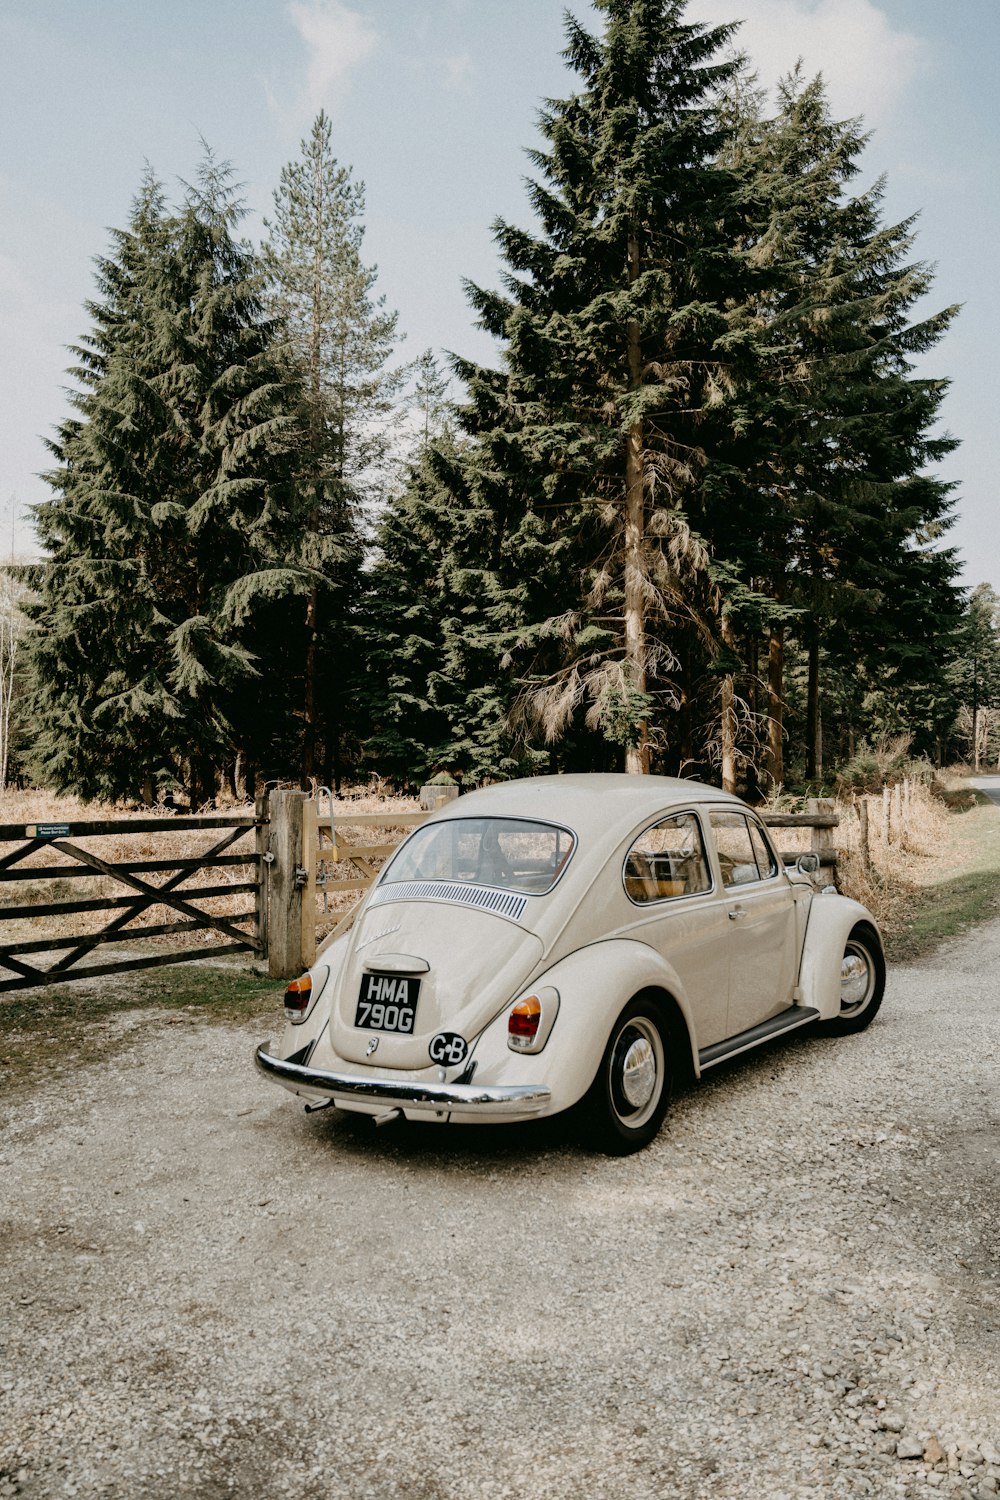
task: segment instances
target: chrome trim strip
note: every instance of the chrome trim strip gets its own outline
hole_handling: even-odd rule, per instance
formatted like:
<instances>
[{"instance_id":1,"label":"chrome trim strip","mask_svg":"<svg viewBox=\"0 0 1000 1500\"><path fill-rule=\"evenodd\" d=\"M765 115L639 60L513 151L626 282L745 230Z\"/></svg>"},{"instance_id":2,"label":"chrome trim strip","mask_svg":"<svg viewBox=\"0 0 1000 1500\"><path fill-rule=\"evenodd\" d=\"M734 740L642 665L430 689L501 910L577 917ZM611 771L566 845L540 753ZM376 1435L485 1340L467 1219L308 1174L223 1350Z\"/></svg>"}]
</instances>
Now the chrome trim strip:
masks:
<instances>
[{"instance_id":1,"label":"chrome trim strip","mask_svg":"<svg viewBox=\"0 0 1000 1500\"><path fill-rule=\"evenodd\" d=\"M307 1067L280 1059L269 1053L267 1044L260 1044L255 1051L255 1065L267 1078L287 1086L308 1088L335 1099L355 1097L385 1103L390 1106L435 1112L452 1111L481 1112L485 1115L501 1114L532 1115L542 1113L550 1102L552 1092L546 1087L530 1085L509 1085L499 1086L453 1083L407 1082L401 1079L368 1078Z\"/></svg>"},{"instance_id":2,"label":"chrome trim strip","mask_svg":"<svg viewBox=\"0 0 1000 1500\"><path fill-rule=\"evenodd\" d=\"M392 882L374 887L369 902L369 910L398 901L433 900L470 906L517 921L523 914L528 904L528 897L515 892L509 892L490 887L471 885L450 881L413 881L409 882Z\"/></svg>"},{"instance_id":3,"label":"chrome trim strip","mask_svg":"<svg viewBox=\"0 0 1000 1500\"><path fill-rule=\"evenodd\" d=\"M819 1018L820 1012L817 1008L794 1005L768 1020L732 1037L701 1050L698 1055L699 1072L708 1068L809 1023Z\"/></svg>"}]
</instances>

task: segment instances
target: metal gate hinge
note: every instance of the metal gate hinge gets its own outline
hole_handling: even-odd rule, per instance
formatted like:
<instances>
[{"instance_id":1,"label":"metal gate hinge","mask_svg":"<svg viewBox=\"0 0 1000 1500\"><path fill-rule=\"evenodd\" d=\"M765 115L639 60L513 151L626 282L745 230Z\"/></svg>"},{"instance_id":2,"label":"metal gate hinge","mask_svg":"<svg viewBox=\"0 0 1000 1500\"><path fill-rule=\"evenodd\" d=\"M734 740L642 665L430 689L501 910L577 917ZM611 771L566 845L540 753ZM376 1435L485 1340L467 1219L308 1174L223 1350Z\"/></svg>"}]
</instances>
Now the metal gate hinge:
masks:
<instances>
[{"instance_id":1,"label":"metal gate hinge","mask_svg":"<svg viewBox=\"0 0 1000 1500\"><path fill-rule=\"evenodd\" d=\"M309 871L303 867L296 867L294 877L294 884L296 889L301 889L306 886L309 876Z\"/></svg>"}]
</instances>

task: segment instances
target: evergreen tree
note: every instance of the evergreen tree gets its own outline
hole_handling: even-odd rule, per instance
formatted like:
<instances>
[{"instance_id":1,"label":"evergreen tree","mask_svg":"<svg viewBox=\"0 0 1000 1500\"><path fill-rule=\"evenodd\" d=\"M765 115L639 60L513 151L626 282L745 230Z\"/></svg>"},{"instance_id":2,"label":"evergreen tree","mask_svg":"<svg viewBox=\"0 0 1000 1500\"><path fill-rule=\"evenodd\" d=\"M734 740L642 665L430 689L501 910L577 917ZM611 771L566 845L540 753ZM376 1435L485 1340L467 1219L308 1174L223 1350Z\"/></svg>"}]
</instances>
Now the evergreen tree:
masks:
<instances>
[{"instance_id":1,"label":"evergreen tree","mask_svg":"<svg viewBox=\"0 0 1000 1500\"><path fill-rule=\"evenodd\" d=\"M954 740L978 772L984 758L995 756L1000 765L1000 598L989 584L981 583L974 588L965 603L958 629L955 633L949 673L953 691Z\"/></svg>"},{"instance_id":2,"label":"evergreen tree","mask_svg":"<svg viewBox=\"0 0 1000 1500\"><path fill-rule=\"evenodd\" d=\"M504 344L499 371L457 363L472 395L466 422L487 455L483 489L491 510L494 565L484 581L485 627L499 654L507 653L530 688L521 701L550 741L579 734L579 710L608 746L623 746L629 771L650 769L650 713L677 702L669 676L677 663L667 635L683 620L704 631L697 578L707 559L684 514L703 458L699 434L709 412L727 400L741 343L728 312L743 270L731 249L735 208L732 177L715 164L724 140L713 103L736 65L717 59L734 28L685 24L681 0L597 0L607 22L597 39L568 17L566 57L582 79L578 95L550 103L540 119L547 150L531 154L543 180L530 190L540 229L532 234L499 222L495 233L508 266L504 295L470 288L482 325Z\"/></svg>"},{"instance_id":3,"label":"evergreen tree","mask_svg":"<svg viewBox=\"0 0 1000 1500\"><path fill-rule=\"evenodd\" d=\"M168 214L160 185L148 174L126 230L115 232L112 254L98 262L99 299L87 304L94 325L77 350L75 412L50 446L58 464L47 477L55 496L37 508L37 527L49 558L30 614L35 626L28 639L35 766L45 783L87 797L151 797L155 785L186 786L194 806L213 796L219 769L239 756L254 761L261 749L263 728L255 684L268 665L247 643L255 622L266 612L279 637L287 624L287 596L310 586L290 461L295 394L272 352L272 331L262 317L258 268L249 247L233 237L241 211L228 172L208 155L179 212Z\"/></svg>"},{"instance_id":4,"label":"evergreen tree","mask_svg":"<svg viewBox=\"0 0 1000 1500\"><path fill-rule=\"evenodd\" d=\"M355 691L366 715L366 757L377 770L402 785L417 785L442 768L473 781L511 776L531 766L531 758L515 746L506 721L512 697L508 675L500 669L483 610L483 581L489 559L482 545L493 519L483 500L475 445L455 435L455 408L447 398L448 383L429 350L420 358L414 394L421 435L402 490L388 501L378 526L376 558L368 575L363 614L365 639L355 655L365 666Z\"/></svg>"},{"instance_id":5,"label":"evergreen tree","mask_svg":"<svg viewBox=\"0 0 1000 1500\"><path fill-rule=\"evenodd\" d=\"M768 770L772 784L783 782L784 651L787 629L795 631L807 658L804 773L811 780L822 773L820 669L823 659L851 671L915 682L918 662L928 684L941 681L928 626L947 631L955 620L954 558L938 544L949 521L950 487L924 472L955 446L950 438L930 434L947 384L913 376L913 359L939 341L956 308L911 324L909 312L931 285L927 266L905 263L913 241L913 220L887 227L881 222L882 183L853 198L847 192L866 139L856 123L832 120L821 80L804 81L797 72L781 85L779 115L763 119L758 96L744 88L736 98L738 124L726 160L744 178L748 220L739 247L757 274L743 315L754 342L756 368L740 395L745 408L731 443L718 446L703 487L697 521L715 558L725 564L736 615L749 598L745 635L756 631L761 612L768 626Z\"/></svg>"},{"instance_id":6,"label":"evergreen tree","mask_svg":"<svg viewBox=\"0 0 1000 1500\"><path fill-rule=\"evenodd\" d=\"M362 262L365 187L332 155L330 119L320 112L297 160L283 167L265 251L270 283L269 306L283 324L301 383L301 463L297 481L308 496L313 563L321 575L309 596L306 608L301 776L305 786L317 768L317 745L325 742L324 779L338 779L350 617L359 595L366 509L384 496L395 452L396 401L407 371L388 367L398 341L397 316L376 293L377 269Z\"/></svg>"}]
</instances>

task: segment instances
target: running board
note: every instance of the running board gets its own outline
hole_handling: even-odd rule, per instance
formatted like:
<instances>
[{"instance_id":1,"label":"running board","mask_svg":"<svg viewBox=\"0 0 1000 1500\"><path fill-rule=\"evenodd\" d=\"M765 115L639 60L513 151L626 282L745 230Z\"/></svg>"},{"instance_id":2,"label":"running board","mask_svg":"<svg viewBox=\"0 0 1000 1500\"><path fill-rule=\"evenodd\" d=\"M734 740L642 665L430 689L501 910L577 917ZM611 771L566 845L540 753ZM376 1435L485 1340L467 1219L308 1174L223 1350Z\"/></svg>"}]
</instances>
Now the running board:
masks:
<instances>
[{"instance_id":1,"label":"running board","mask_svg":"<svg viewBox=\"0 0 1000 1500\"><path fill-rule=\"evenodd\" d=\"M817 1008L794 1005L755 1026L699 1051L698 1057L700 1071L704 1070L728 1058L749 1050L775 1037L791 1031L819 1018L820 1012Z\"/></svg>"}]
</instances>

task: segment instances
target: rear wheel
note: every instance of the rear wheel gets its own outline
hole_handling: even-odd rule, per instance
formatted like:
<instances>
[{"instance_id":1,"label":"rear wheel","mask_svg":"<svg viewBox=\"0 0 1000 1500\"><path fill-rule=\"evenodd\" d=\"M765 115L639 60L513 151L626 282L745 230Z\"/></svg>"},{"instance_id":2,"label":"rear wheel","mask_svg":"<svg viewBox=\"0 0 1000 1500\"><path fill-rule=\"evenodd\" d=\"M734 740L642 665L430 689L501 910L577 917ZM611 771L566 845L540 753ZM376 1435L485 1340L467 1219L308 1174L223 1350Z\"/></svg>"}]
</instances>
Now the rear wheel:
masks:
<instances>
[{"instance_id":1,"label":"rear wheel","mask_svg":"<svg viewBox=\"0 0 1000 1500\"><path fill-rule=\"evenodd\" d=\"M862 926L852 932L847 942L841 963L839 1015L828 1023L827 1029L836 1034L855 1034L865 1029L875 1017L882 1003L885 981L885 965L880 945L874 933L870 928Z\"/></svg>"},{"instance_id":2,"label":"rear wheel","mask_svg":"<svg viewBox=\"0 0 1000 1500\"><path fill-rule=\"evenodd\" d=\"M608 1154L625 1155L643 1148L657 1135L669 1103L671 1076L667 1043L668 1029L661 1006L654 999L638 996L625 1007L614 1024L596 1077L583 1103L590 1138L595 1146Z\"/></svg>"}]
</instances>

